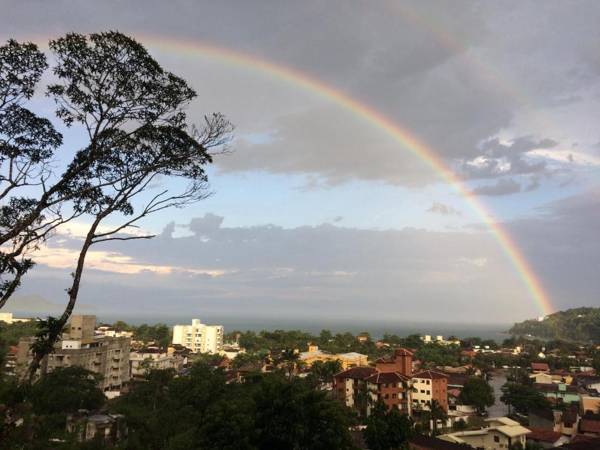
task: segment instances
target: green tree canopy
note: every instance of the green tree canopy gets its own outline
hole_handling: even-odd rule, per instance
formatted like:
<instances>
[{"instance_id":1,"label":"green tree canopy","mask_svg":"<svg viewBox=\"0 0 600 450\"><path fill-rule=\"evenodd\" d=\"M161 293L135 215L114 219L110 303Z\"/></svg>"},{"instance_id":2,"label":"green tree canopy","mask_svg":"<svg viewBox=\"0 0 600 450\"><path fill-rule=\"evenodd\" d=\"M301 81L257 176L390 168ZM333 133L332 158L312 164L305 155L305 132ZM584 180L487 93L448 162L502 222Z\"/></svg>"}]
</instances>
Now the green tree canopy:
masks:
<instances>
[{"instance_id":1,"label":"green tree canopy","mask_svg":"<svg viewBox=\"0 0 600 450\"><path fill-rule=\"evenodd\" d=\"M367 427L364 432L364 438L370 450L392 450L402 448L414 433L412 420L406 415L400 413L397 409L393 408L388 411L386 406L381 402L377 402L373 408L366 422Z\"/></svg>"},{"instance_id":2,"label":"green tree canopy","mask_svg":"<svg viewBox=\"0 0 600 450\"><path fill-rule=\"evenodd\" d=\"M465 383L460 395L459 399L463 404L472 405L481 413L485 412L486 408L493 405L495 400L492 387L483 379L479 377L470 377Z\"/></svg>"}]
</instances>

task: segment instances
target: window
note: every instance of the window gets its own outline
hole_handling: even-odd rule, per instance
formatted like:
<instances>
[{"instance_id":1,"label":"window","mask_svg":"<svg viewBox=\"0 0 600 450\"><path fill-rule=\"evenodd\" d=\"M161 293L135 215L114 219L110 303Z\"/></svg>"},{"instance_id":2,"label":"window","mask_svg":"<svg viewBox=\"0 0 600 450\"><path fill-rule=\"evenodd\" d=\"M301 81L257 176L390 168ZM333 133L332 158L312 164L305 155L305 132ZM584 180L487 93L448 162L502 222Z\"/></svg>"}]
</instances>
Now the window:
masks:
<instances>
[{"instance_id":1,"label":"window","mask_svg":"<svg viewBox=\"0 0 600 450\"><path fill-rule=\"evenodd\" d=\"M385 394L384 398L387 399L389 398L389 394Z\"/></svg>"},{"instance_id":2,"label":"window","mask_svg":"<svg viewBox=\"0 0 600 450\"><path fill-rule=\"evenodd\" d=\"M429 385L430 384L430 380L426 380L426 384Z\"/></svg>"},{"instance_id":3,"label":"window","mask_svg":"<svg viewBox=\"0 0 600 450\"><path fill-rule=\"evenodd\" d=\"M430 395L430 391L428 389L426 392L427 395Z\"/></svg>"},{"instance_id":4,"label":"window","mask_svg":"<svg viewBox=\"0 0 600 450\"><path fill-rule=\"evenodd\" d=\"M499 436L495 435L494 438L494 442L499 443L500 441L500 440Z\"/></svg>"},{"instance_id":5,"label":"window","mask_svg":"<svg viewBox=\"0 0 600 450\"><path fill-rule=\"evenodd\" d=\"M397 394L393 393L392 396L392 397L394 400L397 396Z\"/></svg>"},{"instance_id":6,"label":"window","mask_svg":"<svg viewBox=\"0 0 600 450\"><path fill-rule=\"evenodd\" d=\"M421 390L420 393L423 394L425 393L425 390Z\"/></svg>"}]
</instances>

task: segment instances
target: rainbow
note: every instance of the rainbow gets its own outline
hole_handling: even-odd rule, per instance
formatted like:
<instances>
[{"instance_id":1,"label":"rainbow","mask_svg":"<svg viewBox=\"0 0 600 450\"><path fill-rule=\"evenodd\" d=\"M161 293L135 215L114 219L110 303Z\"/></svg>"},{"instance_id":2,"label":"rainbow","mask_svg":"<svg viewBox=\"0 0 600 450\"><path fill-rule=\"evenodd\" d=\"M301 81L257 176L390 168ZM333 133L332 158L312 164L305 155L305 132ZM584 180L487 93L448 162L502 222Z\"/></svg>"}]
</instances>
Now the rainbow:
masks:
<instances>
[{"instance_id":1,"label":"rainbow","mask_svg":"<svg viewBox=\"0 0 600 450\"><path fill-rule=\"evenodd\" d=\"M141 41L161 51L174 51L178 53L203 56L270 75L325 98L350 111L371 125L383 131L425 163L446 182L452 185L490 229L494 237L514 267L516 272L526 287L540 312L545 315L553 312L554 308L540 281L512 238L495 219L493 215L486 207L469 189L465 184L444 162L435 152L409 130L396 123L370 106L327 84L304 72L254 56L203 42L163 37L136 35Z\"/></svg>"},{"instance_id":2,"label":"rainbow","mask_svg":"<svg viewBox=\"0 0 600 450\"><path fill-rule=\"evenodd\" d=\"M512 238L483 203L475 196L465 184L446 164L439 156L412 132L365 103L355 99L346 93L304 72L252 55L243 53L209 43L162 36L138 34L134 36L145 44L160 51L171 52L193 56L201 55L221 62L265 74L291 84L295 87L306 90L326 99L351 112L365 122L384 132L426 164L443 180L453 186L466 202L489 228L493 236L511 263L541 313L545 315L552 313L555 309L536 274Z\"/></svg>"}]
</instances>

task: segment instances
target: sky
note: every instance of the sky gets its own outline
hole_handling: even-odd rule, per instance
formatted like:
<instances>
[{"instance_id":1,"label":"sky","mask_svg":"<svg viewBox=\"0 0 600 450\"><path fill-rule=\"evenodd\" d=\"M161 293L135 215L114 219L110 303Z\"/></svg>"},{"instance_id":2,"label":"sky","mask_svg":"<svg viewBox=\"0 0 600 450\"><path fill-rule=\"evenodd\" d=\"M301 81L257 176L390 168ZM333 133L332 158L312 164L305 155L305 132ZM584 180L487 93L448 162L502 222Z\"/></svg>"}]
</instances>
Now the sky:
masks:
<instances>
[{"instance_id":1,"label":"sky","mask_svg":"<svg viewBox=\"0 0 600 450\"><path fill-rule=\"evenodd\" d=\"M79 300L88 310L113 314L192 317L280 318L507 323L575 306L600 306L600 129L599 3L595 1L426 1L149 1L0 1L0 39L31 40L41 45L70 31L86 33L117 29L141 41L163 67L186 79L199 94L187 112L194 123L212 111L222 112L236 126L229 153L217 157L208 171L212 197L189 207L157 214L143 222L143 228L158 235L154 240L99 244L90 254ZM7 309L26 310L45 302L62 305L86 222L82 219L63 228L36 256L37 265ZM492 228L496 227L510 240L551 304L543 309ZM76 130L64 130L41 88L30 108L52 119L65 136L63 159L85 143ZM417 139L460 185L451 182L385 128L375 115Z\"/></svg>"}]
</instances>

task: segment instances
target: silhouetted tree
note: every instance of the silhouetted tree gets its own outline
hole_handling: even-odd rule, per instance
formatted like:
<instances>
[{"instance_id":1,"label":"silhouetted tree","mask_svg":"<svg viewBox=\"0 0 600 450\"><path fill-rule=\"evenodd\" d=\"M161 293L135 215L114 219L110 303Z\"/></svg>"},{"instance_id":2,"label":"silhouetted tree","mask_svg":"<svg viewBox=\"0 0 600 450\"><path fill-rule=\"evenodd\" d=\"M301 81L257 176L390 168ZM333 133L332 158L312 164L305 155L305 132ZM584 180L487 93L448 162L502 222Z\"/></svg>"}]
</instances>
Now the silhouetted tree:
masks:
<instances>
[{"instance_id":1,"label":"silhouetted tree","mask_svg":"<svg viewBox=\"0 0 600 450\"><path fill-rule=\"evenodd\" d=\"M57 224L84 215L90 217L91 223L83 241L68 293L68 302L63 314L39 336L45 341L34 349L34 358L30 370L30 378L36 372L43 357L53 345L75 306L88 251L94 245L104 242L149 239L152 235L128 233L144 217L168 208L185 206L208 196L205 166L211 162L214 151L222 151L229 139L232 127L221 114L206 116L201 128L188 124L185 108L196 95L184 80L162 69L138 42L118 32L106 32L86 36L72 33L49 43L56 61L53 72L58 81L48 87L48 94L56 103L56 115L68 126L78 125L84 130L88 139L87 145L77 152L62 175L58 176L52 186L46 186L48 178L44 178L38 198L29 199L29 207L1 230L0 243L16 238L27 241L23 236L39 223L49 228L46 213L56 207ZM64 218L59 209L67 200L72 214ZM108 218L114 223L120 219L120 224L102 228ZM180 179L177 183L164 183L167 178Z\"/></svg>"}]
</instances>

